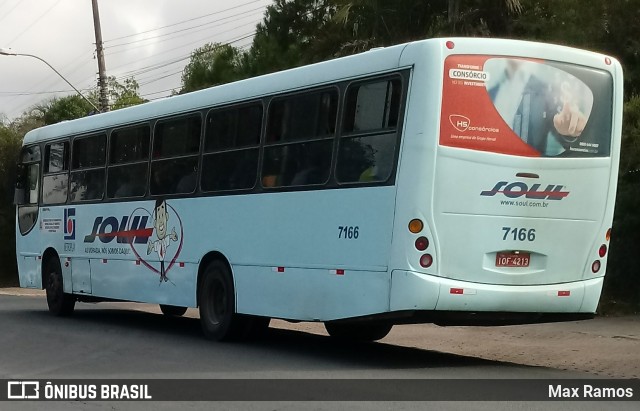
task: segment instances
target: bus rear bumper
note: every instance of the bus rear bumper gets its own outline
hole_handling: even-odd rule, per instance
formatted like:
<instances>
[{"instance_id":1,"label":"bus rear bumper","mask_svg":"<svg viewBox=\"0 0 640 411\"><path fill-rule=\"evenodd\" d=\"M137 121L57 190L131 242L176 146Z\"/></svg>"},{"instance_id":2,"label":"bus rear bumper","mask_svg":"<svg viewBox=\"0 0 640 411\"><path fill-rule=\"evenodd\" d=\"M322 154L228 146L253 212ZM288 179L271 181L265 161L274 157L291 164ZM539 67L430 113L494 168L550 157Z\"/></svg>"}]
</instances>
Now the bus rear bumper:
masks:
<instances>
[{"instance_id":1,"label":"bus rear bumper","mask_svg":"<svg viewBox=\"0 0 640 411\"><path fill-rule=\"evenodd\" d=\"M392 274L392 281L390 301L390 311L418 310L458 312L511 313L568 314L572 313L595 314L603 284L603 277L569 283L542 285L494 285L466 282L428 275L410 271L394 270Z\"/></svg>"}]
</instances>

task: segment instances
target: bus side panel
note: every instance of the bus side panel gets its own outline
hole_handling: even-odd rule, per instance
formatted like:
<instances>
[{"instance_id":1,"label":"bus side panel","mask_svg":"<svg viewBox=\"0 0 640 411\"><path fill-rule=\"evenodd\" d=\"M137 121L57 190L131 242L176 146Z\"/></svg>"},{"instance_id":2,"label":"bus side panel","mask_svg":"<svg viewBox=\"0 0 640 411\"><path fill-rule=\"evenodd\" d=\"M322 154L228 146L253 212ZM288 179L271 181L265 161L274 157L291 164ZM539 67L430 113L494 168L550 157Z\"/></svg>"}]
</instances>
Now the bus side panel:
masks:
<instances>
[{"instance_id":1,"label":"bus side panel","mask_svg":"<svg viewBox=\"0 0 640 411\"><path fill-rule=\"evenodd\" d=\"M165 235L158 236L156 220L155 201L120 203L105 205L84 205L68 208L73 210L74 221L75 233L72 240L66 240L64 247L72 251L73 281L76 293L82 288L85 294L89 291L92 296L142 302L194 307L198 261L187 261L184 251L186 239L184 233L186 227L173 206L173 201L162 202L168 220L163 220L167 229ZM59 215L63 216L63 211L59 209Z\"/></svg>"},{"instance_id":2,"label":"bus side panel","mask_svg":"<svg viewBox=\"0 0 640 411\"><path fill-rule=\"evenodd\" d=\"M174 265L170 271L166 273L167 281L161 280L158 274L152 272L141 264L137 264L135 260L112 259L91 259L91 274L93 295L98 296L138 302L164 304L188 307L195 307L195 281L197 270L197 264L182 264Z\"/></svg>"},{"instance_id":3,"label":"bus side panel","mask_svg":"<svg viewBox=\"0 0 640 411\"><path fill-rule=\"evenodd\" d=\"M387 271L395 194L395 186L346 189L256 194L201 198L194 200L176 200L171 203L180 214L185 228L183 254L190 260L198 260L209 251L218 251L224 255L232 266L245 265L269 267L283 266L288 267L367 270L372 271Z\"/></svg>"},{"instance_id":4,"label":"bus side panel","mask_svg":"<svg viewBox=\"0 0 640 411\"><path fill-rule=\"evenodd\" d=\"M204 215L209 218L185 223L195 231L207 233L208 241L198 241L198 247L211 247L211 251L201 248L198 252L218 251L228 258L236 281L237 307L239 312L265 315L293 319L311 319L328 320L388 311L390 279L388 264L392 229L395 186L282 193L202 199L191 205L190 214L185 213L185 221Z\"/></svg>"},{"instance_id":5,"label":"bus side panel","mask_svg":"<svg viewBox=\"0 0 640 411\"><path fill-rule=\"evenodd\" d=\"M19 253L17 256L17 261L19 276L19 283L21 288L32 288L41 289L42 287L40 265L41 259L40 261L36 255L26 255L26 253Z\"/></svg>"},{"instance_id":6,"label":"bus side panel","mask_svg":"<svg viewBox=\"0 0 640 411\"><path fill-rule=\"evenodd\" d=\"M260 315L277 318L311 321L326 321L386 312L389 308L389 276L387 272L382 272L347 270L340 274L336 270L322 269L285 268L281 272L276 268L248 266L235 266L234 271L235 283L237 290L237 311L241 313Z\"/></svg>"},{"instance_id":7,"label":"bus side panel","mask_svg":"<svg viewBox=\"0 0 640 411\"><path fill-rule=\"evenodd\" d=\"M41 272L42 254L40 250L39 221L36 222L32 230L24 236L20 234L20 230L16 220L15 228L16 232L16 256L20 287L41 289L43 288Z\"/></svg>"}]
</instances>

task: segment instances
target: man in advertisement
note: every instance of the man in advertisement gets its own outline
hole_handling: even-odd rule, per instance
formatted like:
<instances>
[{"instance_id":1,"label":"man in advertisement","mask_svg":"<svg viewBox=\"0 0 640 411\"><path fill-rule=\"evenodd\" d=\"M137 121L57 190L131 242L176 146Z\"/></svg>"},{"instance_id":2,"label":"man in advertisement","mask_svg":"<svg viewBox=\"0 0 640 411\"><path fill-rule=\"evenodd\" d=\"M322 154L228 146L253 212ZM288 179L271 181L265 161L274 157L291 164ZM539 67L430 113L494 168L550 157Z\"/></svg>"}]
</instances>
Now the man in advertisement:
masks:
<instances>
[{"instance_id":1,"label":"man in advertisement","mask_svg":"<svg viewBox=\"0 0 640 411\"><path fill-rule=\"evenodd\" d=\"M579 139L587 123L593 104L593 94L587 85L573 75L548 65L524 60L495 58L486 61L485 70L492 73L492 81L487 83L487 90L496 109L507 124L523 141L546 157L560 155Z\"/></svg>"}]
</instances>

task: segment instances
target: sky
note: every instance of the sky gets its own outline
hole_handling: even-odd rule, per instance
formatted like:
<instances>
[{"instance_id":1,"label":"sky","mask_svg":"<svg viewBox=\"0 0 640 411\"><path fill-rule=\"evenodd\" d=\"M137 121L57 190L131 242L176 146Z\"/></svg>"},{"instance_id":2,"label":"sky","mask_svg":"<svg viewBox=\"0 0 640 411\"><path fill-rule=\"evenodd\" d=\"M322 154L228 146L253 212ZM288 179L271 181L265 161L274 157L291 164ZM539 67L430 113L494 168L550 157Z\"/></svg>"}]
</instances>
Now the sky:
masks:
<instances>
[{"instance_id":1,"label":"sky","mask_svg":"<svg viewBox=\"0 0 640 411\"><path fill-rule=\"evenodd\" d=\"M271 0L98 0L107 75L114 76L120 81L133 77L140 85L140 96L152 101L170 95L172 90L180 88L182 71L192 51L209 42L228 43L244 49L250 47L255 30ZM85 93L96 87L98 67L95 49L95 36L91 0L0 0L0 49L10 48L15 53L31 54L43 59L56 69L75 87ZM74 94L72 88L46 64L32 57L0 55L0 121L12 121L34 105L52 98Z\"/></svg>"}]
</instances>

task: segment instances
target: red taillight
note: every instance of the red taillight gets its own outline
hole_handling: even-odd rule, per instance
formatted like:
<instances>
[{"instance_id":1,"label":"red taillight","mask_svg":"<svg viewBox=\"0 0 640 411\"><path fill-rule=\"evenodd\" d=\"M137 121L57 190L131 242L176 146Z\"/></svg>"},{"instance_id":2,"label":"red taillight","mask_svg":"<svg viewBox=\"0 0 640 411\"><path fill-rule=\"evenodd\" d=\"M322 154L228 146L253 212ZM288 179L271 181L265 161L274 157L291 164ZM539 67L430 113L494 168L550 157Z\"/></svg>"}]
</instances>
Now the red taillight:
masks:
<instances>
[{"instance_id":1,"label":"red taillight","mask_svg":"<svg viewBox=\"0 0 640 411\"><path fill-rule=\"evenodd\" d=\"M597 273L600 270L601 264L599 260L597 260L592 263L592 271L593 273Z\"/></svg>"},{"instance_id":2,"label":"red taillight","mask_svg":"<svg viewBox=\"0 0 640 411\"><path fill-rule=\"evenodd\" d=\"M423 268L427 268L431 266L433 262L433 257L429 254L425 254L421 256L420 260L420 264Z\"/></svg>"},{"instance_id":3,"label":"red taillight","mask_svg":"<svg viewBox=\"0 0 640 411\"><path fill-rule=\"evenodd\" d=\"M425 237L418 237L420 238L416 239L415 244L416 249L420 251L423 251L427 249L429 245L429 242L427 238Z\"/></svg>"},{"instance_id":4,"label":"red taillight","mask_svg":"<svg viewBox=\"0 0 640 411\"><path fill-rule=\"evenodd\" d=\"M599 249L598 253L601 258L602 258L606 255L607 251L607 246L603 244Z\"/></svg>"},{"instance_id":5,"label":"red taillight","mask_svg":"<svg viewBox=\"0 0 640 411\"><path fill-rule=\"evenodd\" d=\"M454 42L452 41L448 41L445 43L447 48L449 49L453 49L455 46Z\"/></svg>"},{"instance_id":6,"label":"red taillight","mask_svg":"<svg viewBox=\"0 0 640 411\"><path fill-rule=\"evenodd\" d=\"M612 64L612 60L608 57L605 57L605 62L607 65L611 65Z\"/></svg>"}]
</instances>

